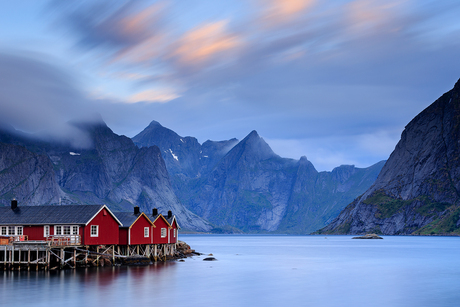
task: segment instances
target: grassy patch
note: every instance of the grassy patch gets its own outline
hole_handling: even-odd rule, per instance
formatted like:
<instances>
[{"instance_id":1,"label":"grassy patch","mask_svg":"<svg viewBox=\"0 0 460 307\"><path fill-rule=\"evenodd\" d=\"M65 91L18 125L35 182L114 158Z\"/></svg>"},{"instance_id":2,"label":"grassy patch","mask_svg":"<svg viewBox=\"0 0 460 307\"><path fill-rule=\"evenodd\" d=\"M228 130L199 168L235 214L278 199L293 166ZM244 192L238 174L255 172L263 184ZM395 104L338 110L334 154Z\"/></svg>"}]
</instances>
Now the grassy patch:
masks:
<instances>
[{"instance_id":1,"label":"grassy patch","mask_svg":"<svg viewBox=\"0 0 460 307\"><path fill-rule=\"evenodd\" d=\"M419 230L414 233L424 235L445 234L460 234L460 227L457 227L457 222L460 218L460 208L452 208L449 213L435 220L429 224L423 227Z\"/></svg>"},{"instance_id":2,"label":"grassy patch","mask_svg":"<svg viewBox=\"0 0 460 307\"><path fill-rule=\"evenodd\" d=\"M436 213L442 212L448 209L448 208L453 205L448 203L442 202L435 202L426 196L421 196L417 198L417 199L421 201L424 205L416 209L416 212L423 216L428 216L432 215Z\"/></svg>"},{"instance_id":3,"label":"grassy patch","mask_svg":"<svg viewBox=\"0 0 460 307\"><path fill-rule=\"evenodd\" d=\"M376 191L372 196L363 201L363 203L377 206L379 211L376 215L377 218L388 218L392 216L405 206L410 204L414 200L406 200L396 199L386 195L383 191Z\"/></svg>"}]
</instances>

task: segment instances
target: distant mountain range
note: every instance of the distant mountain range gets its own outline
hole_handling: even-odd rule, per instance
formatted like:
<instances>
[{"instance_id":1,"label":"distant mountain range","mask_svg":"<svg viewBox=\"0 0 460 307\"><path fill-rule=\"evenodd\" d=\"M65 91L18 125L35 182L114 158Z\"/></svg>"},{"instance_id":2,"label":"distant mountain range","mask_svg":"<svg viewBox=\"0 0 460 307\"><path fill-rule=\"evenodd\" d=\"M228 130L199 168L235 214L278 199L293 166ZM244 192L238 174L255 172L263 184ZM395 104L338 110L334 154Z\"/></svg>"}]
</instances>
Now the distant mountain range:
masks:
<instances>
[{"instance_id":1,"label":"distant mountain range","mask_svg":"<svg viewBox=\"0 0 460 307\"><path fill-rule=\"evenodd\" d=\"M90 145L83 147L71 139L64 141L46 141L35 136L17 131L11 127L0 127L0 203L8 206L12 197L27 205L94 204L106 204L115 211L130 211L137 205L142 211L149 212L155 207L164 212L171 210L175 213L182 228L194 231L268 233L309 233L327 225L350 202L369 188L375 180L384 162L380 162L368 168L357 168L353 166L339 166L331 172L318 172L305 156L298 160L282 158L275 154L266 142L253 130L244 140L208 141L201 144L193 137L182 137L154 121L143 131L132 139L114 134L101 118L94 122L74 122L69 124L87 137Z\"/></svg>"},{"instance_id":2,"label":"distant mountain range","mask_svg":"<svg viewBox=\"0 0 460 307\"><path fill-rule=\"evenodd\" d=\"M400 234L421 234L425 235L434 234L460 234L460 79L453 89L443 95L414 118L405 128L395 149L386 163L374 184L361 196L356 199L343 210L340 215L317 233L334 234L358 234L371 232L391 235Z\"/></svg>"},{"instance_id":3,"label":"distant mountain range","mask_svg":"<svg viewBox=\"0 0 460 307\"><path fill-rule=\"evenodd\" d=\"M244 232L309 233L324 226L340 213L342 209L358 195L364 192L375 180L384 162L380 162L368 168L357 168L353 166L339 166L331 172L318 172L305 156L298 160L282 158L275 154L266 142L254 131L241 141L234 139L219 142L207 141L201 145L194 137L182 137L154 120L146 129L133 138L134 143L140 147L158 146L162 152L171 180L173 188L181 203L191 211L215 225L214 231L231 232Z\"/></svg>"}]
</instances>

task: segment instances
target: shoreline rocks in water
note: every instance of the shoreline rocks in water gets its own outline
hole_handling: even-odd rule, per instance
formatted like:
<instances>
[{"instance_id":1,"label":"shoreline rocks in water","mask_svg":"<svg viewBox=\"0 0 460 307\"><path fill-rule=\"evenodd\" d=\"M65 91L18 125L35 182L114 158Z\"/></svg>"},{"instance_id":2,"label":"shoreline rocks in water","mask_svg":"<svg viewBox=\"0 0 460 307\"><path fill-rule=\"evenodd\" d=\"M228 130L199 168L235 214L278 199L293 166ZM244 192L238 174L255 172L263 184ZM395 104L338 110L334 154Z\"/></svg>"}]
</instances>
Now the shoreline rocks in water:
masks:
<instances>
[{"instance_id":1,"label":"shoreline rocks in water","mask_svg":"<svg viewBox=\"0 0 460 307\"><path fill-rule=\"evenodd\" d=\"M376 234L365 234L367 235L356 237L351 238L353 239L384 239Z\"/></svg>"}]
</instances>

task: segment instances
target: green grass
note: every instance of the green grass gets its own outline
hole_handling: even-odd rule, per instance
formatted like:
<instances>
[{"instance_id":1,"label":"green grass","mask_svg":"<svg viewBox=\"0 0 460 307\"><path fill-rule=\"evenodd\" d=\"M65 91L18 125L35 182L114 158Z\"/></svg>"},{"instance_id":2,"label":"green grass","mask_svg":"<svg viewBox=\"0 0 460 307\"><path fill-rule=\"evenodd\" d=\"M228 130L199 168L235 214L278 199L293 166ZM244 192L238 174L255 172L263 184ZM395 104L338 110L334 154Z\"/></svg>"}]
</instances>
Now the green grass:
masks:
<instances>
[{"instance_id":1,"label":"green grass","mask_svg":"<svg viewBox=\"0 0 460 307\"><path fill-rule=\"evenodd\" d=\"M429 224L416 231L415 234L426 235L442 234L445 235L460 235L460 227L457 227L457 222L460 218L460 207L451 207L447 214L435 220Z\"/></svg>"},{"instance_id":2,"label":"green grass","mask_svg":"<svg viewBox=\"0 0 460 307\"><path fill-rule=\"evenodd\" d=\"M377 218L388 218L392 216L405 206L410 204L414 200L406 200L396 199L386 195L383 191L376 191L372 196L363 201L363 203L377 206L379 212L375 214Z\"/></svg>"}]
</instances>

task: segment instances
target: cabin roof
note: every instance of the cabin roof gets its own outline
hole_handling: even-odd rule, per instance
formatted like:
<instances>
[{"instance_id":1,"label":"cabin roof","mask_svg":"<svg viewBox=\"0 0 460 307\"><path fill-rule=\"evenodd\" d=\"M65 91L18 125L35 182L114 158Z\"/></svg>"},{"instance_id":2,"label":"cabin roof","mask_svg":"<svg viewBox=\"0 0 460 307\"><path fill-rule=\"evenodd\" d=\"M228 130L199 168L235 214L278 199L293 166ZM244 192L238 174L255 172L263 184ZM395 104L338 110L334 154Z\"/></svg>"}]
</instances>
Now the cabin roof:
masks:
<instances>
[{"instance_id":1,"label":"cabin roof","mask_svg":"<svg viewBox=\"0 0 460 307\"><path fill-rule=\"evenodd\" d=\"M177 220L174 214L171 218L167 219L166 219L169 224L169 225L173 226L174 221L175 222L177 226L177 228L180 228L179 223L178 225Z\"/></svg>"},{"instance_id":2,"label":"cabin roof","mask_svg":"<svg viewBox=\"0 0 460 307\"><path fill-rule=\"evenodd\" d=\"M109 209L104 205L64 205L60 206L19 206L13 210L11 207L0 207L0 225L35 225L58 224L86 224L90 222L104 207L111 213ZM116 219L119 224L121 222L112 215Z\"/></svg>"},{"instance_id":3,"label":"cabin roof","mask_svg":"<svg viewBox=\"0 0 460 307\"><path fill-rule=\"evenodd\" d=\"M158 215L149 215L149 219L153 222L151 223L155 223L155 221L159 218L164 220L168 226L171 226L166 218L161 214L156 214Z\"/></svg>"},{"instance_id":4,"label":"cabin roof","mask_svg":"<svg viewBox=\"0 0 460 307\"><path fill-rule=\"evenodd\" d=\"M146 214L142 212L135 214L132 212L114 212L114 214L123 225L119 227L124 227L129 228L143 215L147 219L149 223L153 225L152 221L148 218Z\"/></svg>"}]
</instances>

